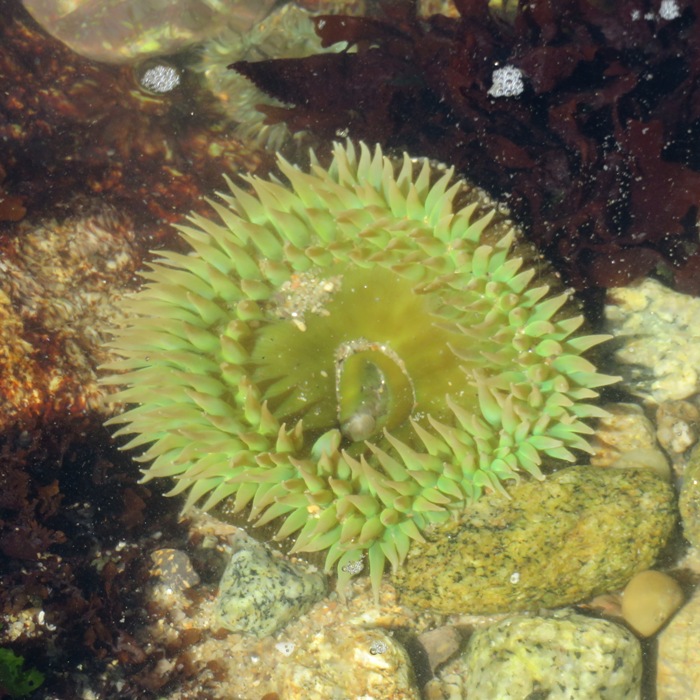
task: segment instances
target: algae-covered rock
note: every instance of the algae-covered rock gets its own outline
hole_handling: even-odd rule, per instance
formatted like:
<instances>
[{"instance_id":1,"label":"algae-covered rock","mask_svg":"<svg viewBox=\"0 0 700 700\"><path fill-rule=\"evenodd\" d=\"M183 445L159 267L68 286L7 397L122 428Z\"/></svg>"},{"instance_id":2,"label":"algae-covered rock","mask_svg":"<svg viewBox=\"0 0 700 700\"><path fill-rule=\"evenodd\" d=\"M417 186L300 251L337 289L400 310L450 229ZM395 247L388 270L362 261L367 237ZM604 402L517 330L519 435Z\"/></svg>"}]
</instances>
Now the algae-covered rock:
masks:
<instances>
[{"instance_id":1,"label":"algae-covered rock","mask_svg":"<svg viewBox=\"0 0 700 700\"><path fill-rule=\"evenodd\" d=\"M541 481L524 481L508 489L511 499L493 493L472 504L456 519L433 527L425 533L426 542L413 544L403 567L392 576L405 605L446 613L471 613L476 614L519 611L570 604L623 586L634 573L650 567L671 533L676 520L673 492L668 483L647 470L609 470L579 466L563 469Z\"/></svg>"},{"instance_id":2,"label":"algae-covered rock","mask_svg":"<svg viewBox=\"0 0 700 700\"><path fill-rule=\"evenodd\" d=\"M474 633L457 668L452 671L463 677L463 696L473 700L519 700L536 697L562 700L572 698L594 698L598 700L635 700L639 698L642 674L641 645L631 632L609 621L591 618L565 611L559 611L548 616L529 617L522 615L514 616Z\"/></svg>"},{"instance_id":3,"label":"algae-covered rock","mask_svg":"<svg viewBox=\"0 0 700 700\"><path fill-rule=\"evenodd\" d=\"M696 547L700 547L700 448L696 447L692 453L685 472L679 500L679 507L682 518L684 535L689 542Z\"/></svg>"}]
</instances>

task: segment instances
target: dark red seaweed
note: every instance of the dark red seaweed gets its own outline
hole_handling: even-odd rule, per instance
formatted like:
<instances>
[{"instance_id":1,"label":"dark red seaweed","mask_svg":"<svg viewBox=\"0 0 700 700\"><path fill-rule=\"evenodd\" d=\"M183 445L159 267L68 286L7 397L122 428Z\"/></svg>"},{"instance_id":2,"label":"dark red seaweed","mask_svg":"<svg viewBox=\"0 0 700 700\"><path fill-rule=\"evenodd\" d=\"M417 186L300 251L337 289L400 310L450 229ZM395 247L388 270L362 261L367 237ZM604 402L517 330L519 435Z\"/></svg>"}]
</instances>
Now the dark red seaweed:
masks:
<instances>
[{"instance_id":1,"label":"dark red seaweed","mask_svg":"<svg viewBox=\"0 0 700 700\"><path fill-rule=\"evenodd\" d=\"M700 29L698 0L617 1L609 7L583 0L541 0L521 3L510 19L490 11L487 0L455 0L460 16L419 18L412 0L380 1L376 17L321 16L315 26L325 45L346 40L354 50L305 58L236 63L232 66L289 107L266 107L269 121L286 121L293 130L311 130L323 139L344 135L443 160L508 203L535 243L548 255L569 283L580 289L618 285L654 271L672 278L677 288L700 294L700 255L697 251L696 215L700 190ZM520 71L524 87L520 95L495 97L491 92L495 70L509 65Z\"/></svg>"}]
</instances>

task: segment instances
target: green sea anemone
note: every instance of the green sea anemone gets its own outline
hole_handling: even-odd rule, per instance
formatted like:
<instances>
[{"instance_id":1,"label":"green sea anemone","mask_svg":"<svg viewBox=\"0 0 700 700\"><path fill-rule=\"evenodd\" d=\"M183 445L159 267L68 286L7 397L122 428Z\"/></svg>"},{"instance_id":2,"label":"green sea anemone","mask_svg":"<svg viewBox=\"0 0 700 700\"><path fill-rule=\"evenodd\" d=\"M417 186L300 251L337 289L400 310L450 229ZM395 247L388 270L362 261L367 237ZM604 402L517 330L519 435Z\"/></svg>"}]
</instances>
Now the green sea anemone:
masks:
<instances>
[{"instance_id":1,"label":"green sea anemone","mask_svg":"<svg viewBox=\"0 0 700 700\"><path fill-rule=\"evenodd\" d=\"M127 385L110 400L136 405L109 422L122 424L116 435L135 434L125 448L148 447L138 459L149 464L144 478L170 477L176 480L170 495L188 491L185 509L201 501L207 510L227 498L235 512L246 510L257 525L278 520L277 540L295 537L292 552L326 551L326 571L337 568L340 590L367 556L372 585L377 592L386 561L399 568L411 544L429 524L443 521L488 489L503 491L502 482L525 472L541 480L543 458L573 461L571 449L588 450L586 419L605 414L589 401L597 396L595 388L613 381L580 355L606 336L573 336L584 319L564 313L568 294L554 294L519 257L514 229L484 193L453 177L453 172L405 155L400 163L351 143L335 146L331 166L323 168L312 154L311 172L303 172L280 157L278 166L288 182L248 177L249 192L227 181L231 192L211 204L220 221L193 215L180 231L191 253L164 252L144 276L149 283L126 304L128 323L111 346L121 358L111 364L107 384Z\"/></svg>"}]
</instances>

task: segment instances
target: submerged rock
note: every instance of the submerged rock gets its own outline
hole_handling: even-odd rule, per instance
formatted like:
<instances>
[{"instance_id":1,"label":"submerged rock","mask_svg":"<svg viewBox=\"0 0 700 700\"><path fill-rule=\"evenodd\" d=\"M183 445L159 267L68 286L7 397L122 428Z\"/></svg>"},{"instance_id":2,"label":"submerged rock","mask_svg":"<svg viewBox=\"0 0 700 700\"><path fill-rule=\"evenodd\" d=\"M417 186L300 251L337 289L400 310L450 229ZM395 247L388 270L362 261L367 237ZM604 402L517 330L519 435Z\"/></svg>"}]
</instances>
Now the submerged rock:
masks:
<instances>
[{"instance_id":1,"label":"submerged rock","mask_svg":"<svg viewBox=\"0 0 700 700\"><path fill-rule=\"evenodd\" d=\"M477 614L518 611L567 605L623 586L634 573L650 567L671 533L676 520L674 494L668 483L647 470L609 470L578 466L564 469L541 481L523 481L509 489L510 499L492 493L473 504L457 519L435 526L425 534L426 542L413 544L403 567L392 577L405 605L444 613L470 613Z\"/></svg>"},{"instance_id":2,"label":"submerged rock","mask_svg":"<svg viewBox=\"0 0 700 700\"><path fill-rule=\"evenodd\" d=\"M631 632L609 621L591 618L565 611L560 611L548 616L529 617L522 615L508 618L490 627L474 633L457 667L452 669L452 675L462 676L462 696L474 700L521 700L525 698L595 698L599 700L635 700L639 697L642 674L642 660L640 644Z\"/></svg>"},{"instance_id":3,"label":"submerged rock","mask_svg":"<svg viewBox=\"0 0 700 700\"><path fill-rule=\"evenodd\" d=\"M679 501L679 506L682 519L684 536L694 547L700 547L700 448L694 448L684 475Z\"/></svg>"},{"instance_id":4,"label":"submerged rock","mask_svg":"<svg viewBox=\"0 0 700 700\"><path fill-rule=\"evenodd\" d=\"M655 403L688 398L700 391L700 347L697 330L700 322L700 299L676 292L649 277L636 284L609 290L605 312L609 332L624 342L614 356L618 362L629 367L629 387L648 402Z\"/></svg>"},{"instance_id":5,"label":"submerged rock","mask_svg":"<svg viewBox=\"0 0 700 700\"><path fill-rule=\"evenodd\" d=\"M629 626L642 637L648 637L656 633L682 605L684 597L681 587L677 581L669 575L659 571L648 570L637 574L631 580L624 589L621 609L623 617Z\"/></svg>"},{"instance_id":6,"label":"submerged rock","mask_svg":"<svg viewBox=\"0 0 700 700\"><path fill-rule=\"evenodd\" d=\"M325 592L325 577L318 573L310 573L272 553L268 548L247 538L248 542L244 547L234 552L223 574L215 607L215 615L220 625L230 631L246 633L260 637L272 634L281 629L289 622L307 611Z\"/></svg>"},{"instance_id":7,"label":"submerged rock","mask_svg":"<svg viewBox=\"0 0 700 700\"><path fill-rule=\"evenodd\" d=\"M657 683L657 700L686 700L700 697L700 646L697 641L700 637L700 596L697 592L692 599L685 605L660 634L658 640Z\"/></svg>"},{"instance_id":8,"label":"submerged rock","mask_svg":"<svg viewBox=\"0 0 700 700\"><path fill-rule=\"evenodd\" d=\"M420 694L415 683L414 674L407 652L392 636L379 629L366 630L350 624L316 633L290 649L289 657L278 669L278 685L279 697L289 700L321 700L349 698L390 698L394 700L420 700Z\"/></svg>"},{"instance_id":9,"label":"submerged rock","mask_svg":"<svg viewBox=\"0 0 700 700\"><path fill-rule=\"evenodd\" d=\"M660 404L656 411L657 437L664 449L672 456L682 455L691 447L697 443L700 426L700 411L697 406L688 401L671 401Z\"/></svg>"},{"instance_id":10,"label":"submerged rock","mask_svg":"<svg viewBox=\"0 0 700 700\"><path fill-rule=\"evenodd\" d=\"M655 428L651 421L645 416L642 408L635 404L623 403L605 405L608 415L597 422L595 435L590 443L594 451L591 457L591 464L596 467L604 467L650 469L666 480L670 480L671 472L668 460L660 449L657 441Z\"/></svg>"}]
</instances>

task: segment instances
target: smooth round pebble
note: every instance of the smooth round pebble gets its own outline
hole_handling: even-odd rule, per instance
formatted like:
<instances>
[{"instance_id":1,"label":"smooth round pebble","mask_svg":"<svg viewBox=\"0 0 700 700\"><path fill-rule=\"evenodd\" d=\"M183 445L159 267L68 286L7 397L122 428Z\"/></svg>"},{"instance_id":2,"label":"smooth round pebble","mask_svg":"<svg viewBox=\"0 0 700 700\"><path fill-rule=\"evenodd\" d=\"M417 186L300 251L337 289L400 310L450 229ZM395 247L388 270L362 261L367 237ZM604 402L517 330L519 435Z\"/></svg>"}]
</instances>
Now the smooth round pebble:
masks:
<instances>
[{"instance_id":1,"label":"smooth round pebble","mask_svg":"<svg viewBox=\"0 0 700 700\"><path fill-rule=\"evenodd\" d=\"M632 578L624 589L622 601L622 613L625 620L631 628L643 637L648 637L656 633L681 606L684 599L683 593L680 586L676 580L664 573L652 570L647 570L637 574Z\"/></svg>"}]
</instances>

